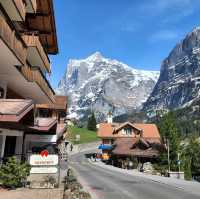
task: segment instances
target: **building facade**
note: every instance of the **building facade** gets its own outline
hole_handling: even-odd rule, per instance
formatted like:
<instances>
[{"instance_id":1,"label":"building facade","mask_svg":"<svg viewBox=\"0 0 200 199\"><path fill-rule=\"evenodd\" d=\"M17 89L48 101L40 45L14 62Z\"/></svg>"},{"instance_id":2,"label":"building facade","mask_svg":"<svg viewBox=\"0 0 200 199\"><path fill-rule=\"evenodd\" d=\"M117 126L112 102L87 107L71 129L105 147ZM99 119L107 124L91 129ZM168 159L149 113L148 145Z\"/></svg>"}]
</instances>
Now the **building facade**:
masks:
<instances>
[{"instance_id":1,"label":"building facade","mask_svg":"<svg viewBox=\"0 0 200 199\"><path fill-rule=\"evenodd\" d=\"M126 122L124 123L112 123L108 122L106 123L101 123L98 130L98 137L102 138L102 143L99 148L103 150L102 151L103 157L111 157L111 159L116 161L116 165L121 161L126 160L137 159L137 161L142 163L149 162L153 161L158 158L161 153L165 149L160 136L158 129L155 124L143 124Z\"/></svg>"},{"instance_id":2,"label":"building facade","mask_svg":"<svg viewBox=\"0 0 200 199\"><path fill-rule=\"evenodd\" d=\"M19 159L26 158L27 153L39 153L42 149L47 148L52 151L52 153L56 151L56 147L52 147L51 142L55 144L62 136L65 130L64 119L66 113L67 103L66 97L56 96L54 91L50 85L47 77L51 74L51 65L48 54L56 55L58 52L57 38L54 14L53 0L0 0L0 89L0 158L3 160L10 156L16 155Z\"/></svg>"}]
</instances>

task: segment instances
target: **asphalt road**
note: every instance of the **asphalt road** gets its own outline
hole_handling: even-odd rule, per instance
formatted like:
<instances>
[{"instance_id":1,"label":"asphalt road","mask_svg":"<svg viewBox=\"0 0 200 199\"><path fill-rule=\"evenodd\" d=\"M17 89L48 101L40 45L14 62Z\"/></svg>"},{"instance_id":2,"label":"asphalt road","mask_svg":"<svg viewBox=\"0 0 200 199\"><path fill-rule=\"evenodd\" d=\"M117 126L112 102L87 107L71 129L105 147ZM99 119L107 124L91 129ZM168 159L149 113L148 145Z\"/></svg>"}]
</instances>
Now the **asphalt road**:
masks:
<instances>
[{"instance_id":1,"label":"asphalt road","mask_svg":"<svg viewBox=\"0 0 200 199\"><path fill-rule=\"evenodd\" d=\"M88 161L83 153L79 153L71 156L70 166L74 168L81 182L87 190L91 193L93 198L98 199L200 199L200 195L195 195L192 191L184 191L183 189L177 188L171 185L168 185L151 180L144 177L140 177L122 173L115 171L107 170L96 165L92 164ZM200 191L200 185L199 188Z\"/></svg>"}]
</instances>

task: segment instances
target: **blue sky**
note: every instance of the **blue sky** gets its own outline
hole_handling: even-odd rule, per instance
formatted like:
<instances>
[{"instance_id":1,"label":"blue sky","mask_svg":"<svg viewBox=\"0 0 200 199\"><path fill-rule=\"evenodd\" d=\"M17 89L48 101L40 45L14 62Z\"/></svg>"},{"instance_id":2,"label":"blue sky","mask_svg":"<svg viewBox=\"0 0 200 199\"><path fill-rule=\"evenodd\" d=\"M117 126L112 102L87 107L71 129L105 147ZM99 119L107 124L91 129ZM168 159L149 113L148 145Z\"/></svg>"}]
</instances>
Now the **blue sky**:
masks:
<instances>
[{"instance_id":1,"label":"blue sky","mask_svg":"<svg viewBox=\"0 0 200 199\"><path fill-rule=\"evenodd\" d=\"M61 0L54 0L59 49L59 54L55 56L50 57L52 64L52 74L50 78L53 87L56 88L66 69L69 58L84 58L99 50L105 57L113 58L123 62L131 66L139 69L154 70L159 70L161 62L169 53L175 45L178 42L189 32L195 27L200 25L200 0Z\"/></svg>"}]
</instances>

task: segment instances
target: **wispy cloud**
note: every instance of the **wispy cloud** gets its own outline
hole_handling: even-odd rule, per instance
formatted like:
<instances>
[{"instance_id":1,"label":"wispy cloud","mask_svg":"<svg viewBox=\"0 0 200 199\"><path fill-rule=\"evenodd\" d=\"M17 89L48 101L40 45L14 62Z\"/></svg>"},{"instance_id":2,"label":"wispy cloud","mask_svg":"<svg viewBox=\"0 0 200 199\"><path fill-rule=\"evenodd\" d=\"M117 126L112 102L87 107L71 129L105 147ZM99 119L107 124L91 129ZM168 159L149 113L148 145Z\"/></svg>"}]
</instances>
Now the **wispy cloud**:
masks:
<instances>
[{"instance_id":1,"label":"wispy cloud","mask_svg":"<svg viewBox=\"0 0 200 199\"><path fill-rule=\"evenodd\" d=\"M163 17L163 22L169 22L173 21L175 22L179 21L185 17L192 15L196 10L200 8L200 1L198 0L149 0L142 4L139 9L141 13L145 14L150 17L156 17L160 15L164 16Z\"/></svg>"},{"instance_id":2,"label":"wispy cloud","mask_svg":"<svg viewBox=\"0 0 200 199\"><path fill-rule=\"evenodd\" d=\"M161 30L159 31L154 33L154 35L153 33L149 39L150 42L167 41L170 40L178 39L181 35L179 31L173 30Z\"/></svg>"}]
</instances>

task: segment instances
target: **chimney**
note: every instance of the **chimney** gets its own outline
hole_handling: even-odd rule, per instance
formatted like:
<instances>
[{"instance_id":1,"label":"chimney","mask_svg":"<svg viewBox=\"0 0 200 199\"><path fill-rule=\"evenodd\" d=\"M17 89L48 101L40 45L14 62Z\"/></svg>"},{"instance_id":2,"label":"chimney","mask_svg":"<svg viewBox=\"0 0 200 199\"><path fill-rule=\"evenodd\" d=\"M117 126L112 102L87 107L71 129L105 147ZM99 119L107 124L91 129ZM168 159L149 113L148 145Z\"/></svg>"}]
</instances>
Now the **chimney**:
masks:
<instances>
[{"instance_id":1,"label":"chimney","mask_svg":"<svg viewBox=\"0 0 200 199\"><path fill-rule=\"evenodd\" d=\"M113 116L111 111L110 111L107 116L109 116L107 118L107 122L111 124L113 123Z\"/></svg>"}]
</instances>

